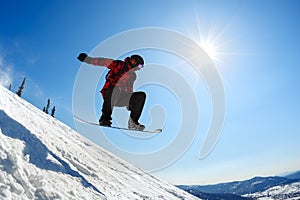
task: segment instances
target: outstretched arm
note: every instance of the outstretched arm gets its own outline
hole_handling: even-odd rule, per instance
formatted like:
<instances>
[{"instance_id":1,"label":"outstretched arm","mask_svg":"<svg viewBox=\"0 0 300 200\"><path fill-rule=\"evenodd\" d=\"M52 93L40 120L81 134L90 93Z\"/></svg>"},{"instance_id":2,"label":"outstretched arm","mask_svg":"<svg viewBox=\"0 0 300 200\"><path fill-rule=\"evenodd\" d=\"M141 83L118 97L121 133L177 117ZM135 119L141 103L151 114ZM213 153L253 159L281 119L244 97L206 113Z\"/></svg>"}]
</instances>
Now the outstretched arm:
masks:
<instances>
[{"instance_id":1,"label":"outstretched arm","mask_svg":"<svg viewBox=\"0 0 300 200\"><path fill-rule=\"evenodd\" d=\"M112 62L114 61L113 59L105 58L94 58L90 57L86 54L85 53L81 53L77 58L79 60L82 62L83 62L94 65L95 66L102 66L109 67Z\"/></svg>"}]
</instances>

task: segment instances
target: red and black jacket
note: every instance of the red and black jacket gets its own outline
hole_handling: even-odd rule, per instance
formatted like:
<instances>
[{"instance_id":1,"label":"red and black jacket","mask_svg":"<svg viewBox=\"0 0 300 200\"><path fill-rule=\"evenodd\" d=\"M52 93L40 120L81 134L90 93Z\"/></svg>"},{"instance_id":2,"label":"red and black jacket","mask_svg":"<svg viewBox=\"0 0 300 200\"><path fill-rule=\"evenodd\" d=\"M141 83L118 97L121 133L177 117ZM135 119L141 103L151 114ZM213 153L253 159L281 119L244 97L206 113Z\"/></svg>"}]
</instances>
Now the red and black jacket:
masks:
<instances>
[{"instance_id":1,"label":"red and black jacket","mask_svg":"<svg viewBox=\"0 0 300 200\"><path fill-rule=\"evenodd\" d=\"M108 68L110 70L106 76L106 81L101 91L102 95L104 96L106 90L111 87L115 87L116 86L120 88L121 92L129 93L133 93L133 86L134 82L136 79L136 74L132 68L131 67L130 63L130 59L128 56L124 61L118 60L114 60L107 58L92 58L88 60L88 64L91 64L95 66L104 66Z\"/></svg>"}]
</instances>

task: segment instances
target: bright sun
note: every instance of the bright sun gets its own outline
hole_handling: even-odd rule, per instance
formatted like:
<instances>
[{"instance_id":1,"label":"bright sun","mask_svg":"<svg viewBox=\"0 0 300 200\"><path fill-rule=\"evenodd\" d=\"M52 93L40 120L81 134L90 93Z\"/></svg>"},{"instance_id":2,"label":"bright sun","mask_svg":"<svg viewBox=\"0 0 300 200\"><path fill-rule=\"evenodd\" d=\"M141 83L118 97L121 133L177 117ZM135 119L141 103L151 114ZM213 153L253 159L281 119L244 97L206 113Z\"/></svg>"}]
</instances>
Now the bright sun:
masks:
<instances>
[{"instance_id":1,"label":"bright sun","mask_svg":"<svg viewBox=\"0 0 300 200\"><path fill-rule=\"evenodd\" d=\"M214 62L223 62L222 57L227 54L224 48L224 47L228 45L228 42L225 41L224 35L225 29L221 30L217 27L210 24L211 25L209 25L205 23L201 25L197 10L195 10L196 26L196 32L197 31L194 35L195 40L202 48Z\"/></svg>"},{"instance_id":2,"label":"bright sun","mask_svg":"<svg viewBox=\"0 0 300 200\"><path fill-rule=\"evenodd\" d=\"M203 49L213 61L215 61L219 60L218 55L219 54L217 46L211 41L207 39L208 40L202 40L200 41L200 45Z\"/></svg>"}]
</instances>

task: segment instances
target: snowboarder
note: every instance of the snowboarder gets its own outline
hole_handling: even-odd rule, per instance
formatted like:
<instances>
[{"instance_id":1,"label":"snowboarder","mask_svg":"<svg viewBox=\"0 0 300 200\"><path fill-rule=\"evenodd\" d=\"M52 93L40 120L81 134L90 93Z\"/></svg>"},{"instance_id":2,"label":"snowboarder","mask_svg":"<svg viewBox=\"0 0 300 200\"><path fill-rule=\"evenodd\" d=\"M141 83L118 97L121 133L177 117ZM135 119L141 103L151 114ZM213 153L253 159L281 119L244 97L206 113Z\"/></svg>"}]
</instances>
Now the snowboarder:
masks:
<instances>
[{"instance_id":1,"label":"snowboarder","mask_svg":"<svg viewBox=\"0 0 300 200\"><path fill-rule=\"evenodd\" d=\"M102 114L99 120L99 125L104 126L111 127L112 121L111 123L112 118L111 118L113 107L126 107L130 112L131 110L130 117L128 123L128 128L135 130L144 130L145 126L139 123L139 119L141 115L145 102L146 98L146 94L143 92L133 92L133 85L136 78L136 74L135 71L142 69L144 66L144 61L142 57L138 55L132 55L131 57L127 57L124 61L119 60L115 60L107 58L93 58L89 56L85 53L80 53L77 58L79 61L94 65L95 66L104 66L111 70L106 74L106 81L101 91L103 99Z\"/></svg>"}]
</instances>

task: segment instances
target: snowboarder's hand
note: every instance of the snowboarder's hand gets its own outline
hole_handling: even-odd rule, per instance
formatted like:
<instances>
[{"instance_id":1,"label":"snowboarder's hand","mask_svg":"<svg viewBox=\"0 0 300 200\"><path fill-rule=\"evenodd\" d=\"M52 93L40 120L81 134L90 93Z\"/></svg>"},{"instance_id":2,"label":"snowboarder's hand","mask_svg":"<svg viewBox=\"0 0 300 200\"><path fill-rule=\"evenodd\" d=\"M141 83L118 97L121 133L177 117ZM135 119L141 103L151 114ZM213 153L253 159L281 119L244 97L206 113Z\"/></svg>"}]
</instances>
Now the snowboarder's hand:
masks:
<instances>
[{"instance_id":1,"label":"snowboarder's hand","mask_svg":"<svg viewBox=\"0 0 300 200\"><path fill-rule=\"evenodd\" d=\"M77 58L79 61L84 62L84 60L88 57L86 53L80 53L78 57Z\"/></svg>"}]
</instances>

